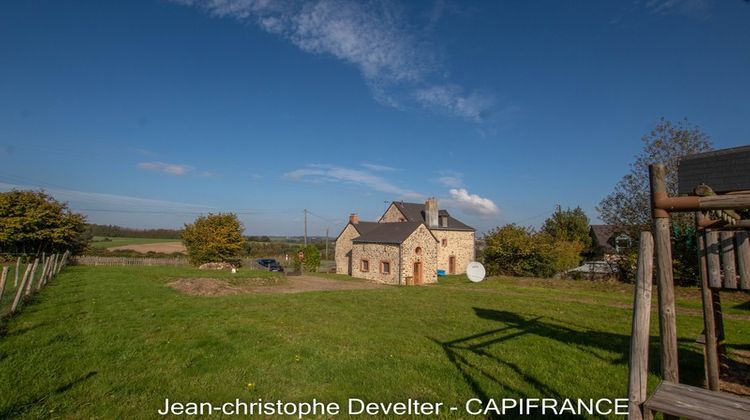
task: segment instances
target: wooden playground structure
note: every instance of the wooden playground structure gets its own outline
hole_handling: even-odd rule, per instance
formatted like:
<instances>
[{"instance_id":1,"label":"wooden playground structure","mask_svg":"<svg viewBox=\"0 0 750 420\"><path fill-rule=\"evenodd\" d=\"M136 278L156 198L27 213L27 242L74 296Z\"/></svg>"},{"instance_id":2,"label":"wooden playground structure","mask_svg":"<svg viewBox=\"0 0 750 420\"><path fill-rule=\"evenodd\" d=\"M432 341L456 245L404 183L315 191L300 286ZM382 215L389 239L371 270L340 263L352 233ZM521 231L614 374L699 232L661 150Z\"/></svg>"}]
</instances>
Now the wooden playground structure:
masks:
<instances>
[{"instance_id":1,"label":"wooden playground structure","mask_svg":"<svg viewBox=\"0 0 750 420\"><path fill-rule=\"evenodd\" d=\"M654 413L661 412L665 418L718 419L750 419L750 399L720 391L721 358L723 354L723 325L719 296L720 289L750 290L750 242L748 238L750 225L750 146L699 154L684 158L680 163L678 172L679 196L671 197L667 194L666 180L667 174L663 164L649 166L653 232L641 232L639 247L637 281L634 303L629 372L629 417L635 419L652 418ZM704 328L704 364L706 376L706 389L680 384L670 226L670 214L677 212L694 212L699 255ZM662 381L650 397L647 394L651 294L654 260L656 265L660 343L660 361Z\"/></svg>"}]
</instances>

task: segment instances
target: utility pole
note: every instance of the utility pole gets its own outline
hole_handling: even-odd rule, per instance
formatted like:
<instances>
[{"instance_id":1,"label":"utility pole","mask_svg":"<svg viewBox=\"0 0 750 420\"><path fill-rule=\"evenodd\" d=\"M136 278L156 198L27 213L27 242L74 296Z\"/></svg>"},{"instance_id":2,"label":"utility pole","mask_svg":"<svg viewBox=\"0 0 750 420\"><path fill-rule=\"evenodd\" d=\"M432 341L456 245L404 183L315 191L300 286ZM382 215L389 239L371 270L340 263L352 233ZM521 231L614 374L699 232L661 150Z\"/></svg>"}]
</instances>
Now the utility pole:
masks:
<instances>
[{"instance_id":1,"label":"utility pole","mask_svg":"<svg viewBox=\"0 0 750 420\"><path fill-rule=\"evenodd\" d=\"M329 229L327 226L326 231L326 242L325 255L327 261L328 259L328 252L329 234Z\"/></svg>"},{"instance_id":2,"label":"utility pole","mask_svg":"<svg viewBox=\"0 0 750 420\"><path fill-rule=\"evenodd\" d=\"M307 211L308 210L304 209L304 242L305 248L307 245Z\"/></svg>"}]
</instances>

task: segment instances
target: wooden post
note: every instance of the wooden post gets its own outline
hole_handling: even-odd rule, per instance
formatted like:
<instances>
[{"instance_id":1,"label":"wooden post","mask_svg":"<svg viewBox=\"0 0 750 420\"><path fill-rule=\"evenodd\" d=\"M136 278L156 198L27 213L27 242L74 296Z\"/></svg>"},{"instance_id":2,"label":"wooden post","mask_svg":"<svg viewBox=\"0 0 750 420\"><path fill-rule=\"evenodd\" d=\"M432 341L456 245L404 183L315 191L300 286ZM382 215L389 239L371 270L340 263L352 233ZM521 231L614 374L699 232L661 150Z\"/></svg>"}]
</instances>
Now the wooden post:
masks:
<instances>
[{"instance_id":1,"label":"wooden post","mask_svg":"<svg viewBox=\"0 0 750 420\"><path fill-rule=\"evenodd\" d=\"M747 231L738 231L735 235L737 255L737 262L740 279L740 289L746 290L750 290L750 240Z\"/></svg>"},{"instance_id":2,"label":"wooden post","mask_svg":"<svg viewBox=\"0 0 750 420\"><path fill-rule=\"evenodd\" d=\"M25 295L27 295L27 296L31 293L32 285L39 261L39 259L35 258L32 268L30 276L26 283L25 291Z\"/></svg>"},{"instance_id":3,"label":"wooden post","mask_svg":"<svg viewBox=\"0 0 750 420\"><path fill-rule=\"evenodd\" d=\"M674 294L674 285L671 246L670 223L669 213L665 210L656 208L655 203L662 197L666 197L667 193L665 181L665 165L658 164L649 166L651 191L651 198L657 274L661 348L661 360L662 380L679 384L679 375Z\"/></svg>"},{"instance_id":4,"label":"wooden post","mask_svg":"<svg viewBox=\"0 0 750 420\"><path fill-rule=\"evenodd\" d=\"M730 289L737 289L737 283L735 263L734 240L734 232L723 231L720 233L721 247L721 257L724 274L724 287Z\"/></svg>"},{"instance_id":5,"label":"wooden post","mask_svg":"<svg viewBox=\"0 0 750 420\"><path fill-rule=\"evenodd\" d=\"M637 269L637 280L634 300L629 370L629 418L639 420L643 418L641 408L647 397L649 339L653 268L653 252L654 246L651 232L641 232L639 246Z\"/></svg>"},{"instance_id":6,"label":"wooden post","mask_svg":"<svg viewBox=\"0 0 750 420\"><path fill-rule=\"evenodd\" d=\"M708 389L715 391L719 391L719 361L717 351L716 327L714 316L714 304L712 294L708 284L707 252L705 239L703 231L699 230L697 235L699 252L701 283L701 293L703 310L705 343L704 345L705 369Z\"/></svg>"},{"instance_id":7,"label":"wooden post","mask_svg":"<svg viewBox=\"0 0 750 420\"><path fill-rule=\"evenodd\" d=\"M15 312L17 308L23 294L25 284L31 270L31 264L27 264L25 272L23 277L17 289L16 293L11 309L11 314Z\"/></svg>"},{"instance_id":8,"label":"wooden post","mask_svg":"<svg viewBox=\"0 0 750 420\"><path fill-rule=\"evenodd\" d=\"M40 290L45 281L50 269L51 256L47 256L44 262L42 272L40 277L37 283L36 290Z\"/></svg>"},{"instance_id":9,"label":"wooden post","mask_svg":"<svg viewBox=\"0 0 750 420\"><path fill-rule=\"evenodd\" d=\"M720 256L719 247L718 232L711 230L705 232L707 257L708 280L709 287L714 288L722 288L721 275Z\"/></svg>"},{"instance_id":10,"label":"wooden post","mask_svg":"<svg viewBox=\"0 0 750 420\"><path fill-rule=\"evenodd\" d=\"M4 291L6 283L7 275L8 275L9 267L3 267L2 269L2 273L0 276L0 303L2 302L2 298Z\"/></svg>"},{"instance_id":11,"label":"wooden post","mask_svg":"<svg viewBox=\"0 0 750 420\"><path fill-rule=\"evenodd\" d=\"M16 263L14 275L15 276L14 281L14 287L18 287L19 274L21 261L21 257L19 256Z\"/></svg>"}]
</instances>

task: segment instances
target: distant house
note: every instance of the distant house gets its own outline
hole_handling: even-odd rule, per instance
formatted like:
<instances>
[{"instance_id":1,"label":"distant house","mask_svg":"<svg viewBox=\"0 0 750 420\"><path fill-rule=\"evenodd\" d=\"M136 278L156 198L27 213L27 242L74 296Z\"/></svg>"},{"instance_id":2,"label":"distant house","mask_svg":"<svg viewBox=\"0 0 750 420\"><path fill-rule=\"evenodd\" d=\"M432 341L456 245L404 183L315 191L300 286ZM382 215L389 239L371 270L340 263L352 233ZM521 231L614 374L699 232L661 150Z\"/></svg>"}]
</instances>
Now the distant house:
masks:
<instances>
[{"instance_id":1,"label":"distant house","mask_svg":"<svg viewBox=\"0 0 750 420\"><path fill-rule=\"evenodd\" d=\"M352 214L348 223L337 238L335 252L336 272L383 283L398 284L436 283L438 270L442 270L447 274L465 274L466 266L475 258L475 229L454 218L445 210L439 210L436 198L430 198L424 204L416 203L392 202L377 222L360 221L358 215Z\"/></svg>"},{"instance_id":2,"label":"distant house","mask_svg":"<svg viewBox=\"0 0 750 420\"><path fill-rule=\"evenodd\" d=\"M621 254L623 251L632 246L632 240L630 236L622 230L613 225L591 225L589 233L592 240L592 244L589 255L595 259L600 259L609 260Z\"/></svg>"}]
</instances>

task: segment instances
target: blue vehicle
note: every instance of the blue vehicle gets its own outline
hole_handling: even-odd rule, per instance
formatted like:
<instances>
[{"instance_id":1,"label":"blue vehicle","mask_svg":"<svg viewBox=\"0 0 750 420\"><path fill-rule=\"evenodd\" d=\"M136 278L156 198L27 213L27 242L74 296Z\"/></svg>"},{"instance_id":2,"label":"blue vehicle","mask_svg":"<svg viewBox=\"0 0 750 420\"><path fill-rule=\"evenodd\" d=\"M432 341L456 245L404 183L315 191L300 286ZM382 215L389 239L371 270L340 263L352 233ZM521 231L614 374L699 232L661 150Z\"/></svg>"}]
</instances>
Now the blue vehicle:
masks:
<instances>
[{"instance_id":1,"label":"blue vehicle","mask_svg":"<svg viewBox=\"0 0 750 420\"><path fill-rule=\"evenodd\" d=\"M283 267L274 259L266 258L263 258L255 260L261 267L273 272L284 272Z\"/></svg>"}]
</instances>

